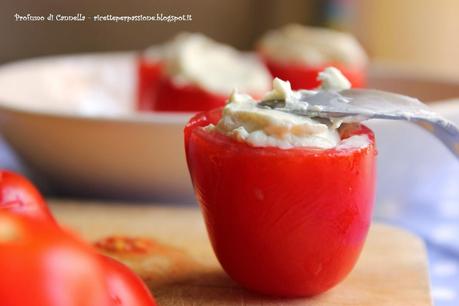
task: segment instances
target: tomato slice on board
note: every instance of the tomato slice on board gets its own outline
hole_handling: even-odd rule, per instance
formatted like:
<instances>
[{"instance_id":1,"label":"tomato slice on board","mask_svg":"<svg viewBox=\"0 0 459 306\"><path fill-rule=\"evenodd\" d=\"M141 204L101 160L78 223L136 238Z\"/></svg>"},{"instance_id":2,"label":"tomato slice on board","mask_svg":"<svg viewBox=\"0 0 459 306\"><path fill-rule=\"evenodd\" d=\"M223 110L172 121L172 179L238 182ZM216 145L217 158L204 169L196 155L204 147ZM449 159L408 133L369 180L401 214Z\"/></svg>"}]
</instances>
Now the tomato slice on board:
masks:
<instances>
[{"instance_id":1,"label":"tomato slice on board","mask_svg":"<svg viewBox=\"0 0 459 306\"><path fill-rule=\"evenodd\" d=\"M213 248L224 270L236 281L245 287L268 295L292 297L313 295L321 293L337 284L351 271L360 253L370 226L375 186L375 161L376 151L373 132L362 125L348 126L341 131L342 138L358 135L366 135L370 141L366 147L357 148L320 150L311 148L297 148L285 150L274 147L257 148L215 132L208 132L200 128L211 123L216 124L220 117L221 110L215 110L194 116L185 128L185 146L188 165L197 198L200 203Z\"/></svg>"},{"instance_id":2,"label":"tomato slice on board","mask_svg":"<svg viewBox=\"0 0 459 306\"><path fill-rule=\"evenodd\" d=\"M292 63L291 64L279 63L264 56L263 61L273 77L277 77L283 80L289 81L291 83L292 89L296 90L305 89L313 89L318 87L322 83L317 78L319 73L323 71L326 67L333 66L339 69L342 73L350 82L353 88L361 88L366 86L366 79L365 70L362 68L356 68L352 69L339 63L331 63L319 66L308 66Z\"/></svg>"},{"instance_id":3,"label":"tomato slice on board","mask_svg":"<svg viewBox=\"0 0 459 306\"><path fill-rule=\"evenodd\" d=\"M34 186L33 184L24 177L20 175L7 170L0 170L0 210L7 210L22 215L26 215L33 218L56 223L45 201L38 190Z\"/></svg>"}]
</instances>

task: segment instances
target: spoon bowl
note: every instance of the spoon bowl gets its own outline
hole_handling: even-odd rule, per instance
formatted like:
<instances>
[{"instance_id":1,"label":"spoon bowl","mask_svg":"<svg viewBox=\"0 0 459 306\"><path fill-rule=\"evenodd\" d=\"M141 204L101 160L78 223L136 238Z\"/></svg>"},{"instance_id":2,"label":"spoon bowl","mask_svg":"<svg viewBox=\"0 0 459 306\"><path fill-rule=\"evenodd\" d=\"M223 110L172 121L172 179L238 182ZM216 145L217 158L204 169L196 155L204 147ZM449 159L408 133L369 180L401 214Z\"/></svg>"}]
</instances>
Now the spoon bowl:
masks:
<instances>
[{"instance_id":1,"label":"spoon bowl","mask_svg":"<svg viewBox=\"0 0 459 306\"><path fill-rule=\"evenodd\" d=\"M384 91L371 89L350 89L339 91L322 90L315 92L307 91L301 92L299 99L303 107L295 108L288 108L284 100L268 100L259 102L259 106L263 108L270 108L299 115L311 117L316 117L324 119L339 119L345 122L358 122L371 119L379 119L402 120L413 122L431 133L436 137L459 159L459 129L453 123L432 111L426 105L416 98Z\"/></svg>"}]
</instances>

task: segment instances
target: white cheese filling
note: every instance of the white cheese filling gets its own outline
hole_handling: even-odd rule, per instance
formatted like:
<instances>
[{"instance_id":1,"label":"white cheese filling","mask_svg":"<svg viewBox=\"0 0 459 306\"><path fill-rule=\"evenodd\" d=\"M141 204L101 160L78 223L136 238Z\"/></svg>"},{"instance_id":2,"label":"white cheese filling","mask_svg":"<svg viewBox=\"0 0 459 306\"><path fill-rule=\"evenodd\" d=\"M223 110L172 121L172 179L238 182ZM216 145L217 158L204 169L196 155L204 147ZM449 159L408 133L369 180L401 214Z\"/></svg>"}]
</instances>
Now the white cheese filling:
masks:
<instances>
[{"instance_id":1,"label":"white cheese filling","mask_svg":"<svg viewBox=\"0 0 459 306\"><path fill-rule=\"evenodd\" d=\"M363 67L367 62L367 56L364 50L356 39L350 34L322 28L308 27L296 24L291 24L279 29L271 31L264 35L257 45L262 54L281 63L298 63L306 65L317 66L338 63L353 67Z\"/></svg>"},{"instance_id":2,"label":"white cheese filling","mask_svg":"<svg viewBox=\"0 0 459 306\"><path fill-rule=\"evenodd\" d=\"M221 120L215 125L208 125L204 129L208 131L215 131L256 147L278 147L282 149L287 149L297 147L310 147L324 149L339 147L341 140L337 129L341 122L325 123L305 116L301 116L273 109L258 108L257 103L251 96L234 92L231 96L228 104L223 108ZM273 90L266 94L263 100L270 100L274 99L285 100L285 107L293 110L308 106L298 100L300 94L314 93L316 91L292 91L290 83L276 78L273 82ZM350 88L349 81L335 68L330 67L324 70L319 77L322 82L322 89L333 90L341 90ZM366 141L359 136L352 136L342 142L343 148L348 148L354 146L360 147L369 143L368 137ZM352 140L353 137L360 138Z\"/></svg>"},{"instance_id":3,"label":"white cheese filling","mask_svg":"<svg viewBox=\"0 0 459 306\"><path fill-rule=\"evenodd\" d=\"M234 88L244 92L261 95L269 89L271 80L271 76L263 64L256 56L244 54L229 46L217 42L201 34L189 33L182 33L160 48L151 48L151 52L147 49L146 56L151 53L154 58L161 57L165 64L165 71L177 85L196 85L211 92L227 96L231 93Z\"/></svg>"}]
</instances>

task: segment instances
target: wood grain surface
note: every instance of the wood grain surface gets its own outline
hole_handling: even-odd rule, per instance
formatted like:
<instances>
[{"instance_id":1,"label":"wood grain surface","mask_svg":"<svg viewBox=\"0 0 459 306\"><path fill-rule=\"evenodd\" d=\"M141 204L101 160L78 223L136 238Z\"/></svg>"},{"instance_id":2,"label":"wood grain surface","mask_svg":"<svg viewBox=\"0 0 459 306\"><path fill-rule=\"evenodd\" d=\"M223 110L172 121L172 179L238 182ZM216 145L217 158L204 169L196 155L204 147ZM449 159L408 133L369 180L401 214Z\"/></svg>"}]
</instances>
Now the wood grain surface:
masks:
<instances>
[{"instance_id":1,"label":"wood grain surface","mask_svg":"<svg viewBox=\"0 0 459 306\"><path fill-rule=\"evenodd\" d=\"M117 204L65 202L51 201L53 210L61 224L74 229L92 243L114 235L120 244L119 248L105 252L123 261L136 271L145 281L154 293L160 305L165 306L172 305L297 305L316 306L335 305L346 306L350 305L381 306L417 306L432 305L429 289L426 252L422 241L415 236L400 229L381 224L373 224L365 248L353 272L339 285L326 293L314 298L306 299L275 299L251 293L240 287L227 277L219 265L212 251L199 210L195 207L183 207L152 205L131 205L124 203ZM133 250L122 247L132 242L136 245Z\"/></svg>"}]
</instances>

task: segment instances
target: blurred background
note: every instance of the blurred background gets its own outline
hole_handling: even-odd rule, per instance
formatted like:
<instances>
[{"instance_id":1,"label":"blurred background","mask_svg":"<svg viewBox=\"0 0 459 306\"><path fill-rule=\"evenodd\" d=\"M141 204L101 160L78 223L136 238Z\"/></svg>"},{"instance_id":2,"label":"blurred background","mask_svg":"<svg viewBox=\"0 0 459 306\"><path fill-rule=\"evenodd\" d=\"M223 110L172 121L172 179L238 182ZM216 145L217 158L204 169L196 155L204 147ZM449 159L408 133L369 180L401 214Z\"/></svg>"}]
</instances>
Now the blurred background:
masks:
<instances>
[{"instance_id":1,"label":"blurred background","mask_svg":"<svg viewBox=\"0 0 459 306\"><path fill-rule=\"evenodd\" d=\"M182 31L201 32L221 42L229 44L243 50L252 50L256 40L268 30L290 23L327 27L353 33L368 52L372 68L389 67L394 71L418 77L416 92L422 92L427 97L444 98L453 98L453 92L459 93L459 4L457 0L274 0L198 0L194 1L166 0L136 0L130 1L94 0L1 0L0 5L0 63L41 56L87 52L138 50L167 40ZM433 151L405 168L406 173L420 168L415 182L400 180L395 171L392 176L381 177L380 181L387 184L379 190L376 211L376 218L406 227L423 236L429 248L434 299L437 305L459 305L459 200L458 166L455 160L444 151L435 151L439 144L418 142L426 135L418 135L404 142L406 153L403 158L390 152L380 151L383 166L396 162L400 165L408 165L406 156L418 156L426 148L434 147ZM151 22L114 23L110 22L16 22L13 16L17 14L43 15L54 14L74 15L80 13L91 16L111 14L117 15L192 14L192 22L163 23ZM40 176L30 172L13 151L0 137L0 166L20 171L40 182ZM448 94L439 87L433 95L430 83L421 83L424 77L456 84L448 87ZM42 188L51 196L57 196L52 187L41 181ZM402 129L410 130L404 125L395 125L389 130L394 136ZM380 143L397 146L401 144L388 138ZM436 166L435 176L431 175L428 165ZM397 193L397 201L383 195Z\"/></svg>"},{"instance_id":2,"label":"blurred background","mask_svg":"<svg viewBox=\"0 0 459 306\"><path fill-rule=\"evenodd\" d=\"M182 31L199 31L217 40L245 50L252 48L255 41L267 30L294 22L310 25L330 27L354 33L366 49L373 61L395 63L402 66L431 73L459 78L459 2L455 0L386 0L382 1L374 0L228 0L221 1L201 0L192 1L170 0L99 1L81 0L57 1L53 0L2 0L0 4L0 36L2 40L0 47L0 63L23 58L55 54L102 51L142 49L152 44L162 42ZM159 13L170 14L192 14L193 22L163 23L136 22L130 23L90 22L83 23L75 22L48 23L16 22L13 14L47 15L48 13L73 15L79 13L87 15L108 14L118 15L153 14Z\"/></svg>"}]
</instances>

